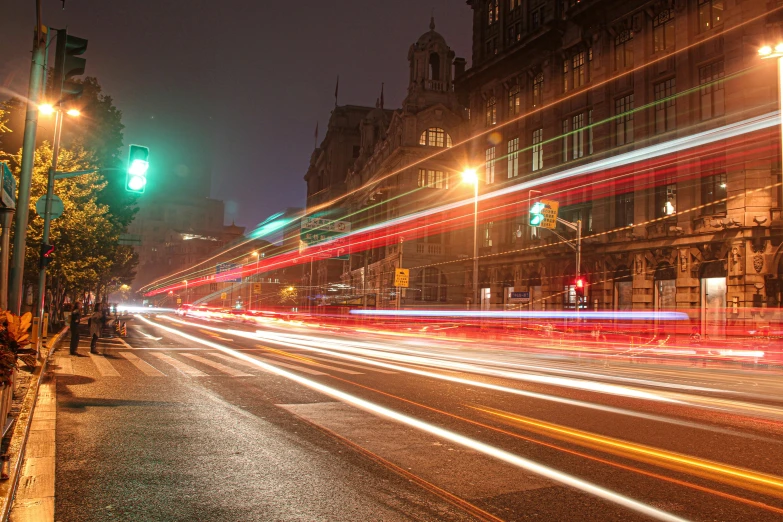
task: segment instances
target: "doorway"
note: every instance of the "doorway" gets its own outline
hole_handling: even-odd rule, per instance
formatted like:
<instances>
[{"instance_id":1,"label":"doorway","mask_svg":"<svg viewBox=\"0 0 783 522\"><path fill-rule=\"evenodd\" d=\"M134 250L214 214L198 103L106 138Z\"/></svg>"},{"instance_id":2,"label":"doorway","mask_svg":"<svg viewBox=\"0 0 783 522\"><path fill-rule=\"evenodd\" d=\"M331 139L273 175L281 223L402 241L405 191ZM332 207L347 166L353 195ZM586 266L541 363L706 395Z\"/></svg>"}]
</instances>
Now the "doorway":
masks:
<instances>
[{"instance_id":1,"label":"doorway","mask_svg":"<svg viewBox=\"0 0 783 522\"><path fill-rule=\"evenodd\" d=\"M702 336L708 335L713 339L725 339L727 318L726 313L727 299L726 295L727 289L726 277L701 278L702 297L701 314L702 319L701 324L701 328Z\"/></svg>"}]
</instances>

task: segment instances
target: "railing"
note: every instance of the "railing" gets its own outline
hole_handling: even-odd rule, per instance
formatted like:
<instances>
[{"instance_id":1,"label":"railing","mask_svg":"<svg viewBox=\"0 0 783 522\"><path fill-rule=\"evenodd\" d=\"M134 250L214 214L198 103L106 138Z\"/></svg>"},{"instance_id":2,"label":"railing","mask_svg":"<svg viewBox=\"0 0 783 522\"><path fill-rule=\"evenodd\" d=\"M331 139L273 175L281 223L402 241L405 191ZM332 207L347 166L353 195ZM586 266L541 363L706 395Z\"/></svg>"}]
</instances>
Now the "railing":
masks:
<instances>
[{"instance_id":1,"label":"railing","mask_svg":"<svg viewBox=\"0 0 783 522\"><path fill-rule=\"evenodd\" d=\"M431 244L417 243L416 246L416 253L419 254L444 255L445 251L445 247L441 245L437 244Z\"/></svg>"},{"instance_id":2,"label":"railing","mask_svg":"<svg viewBox=\"0 0 783 522\"><path fill-rule=\"evenodd\" d=\"M446 92L451 91L450 86L447 82L436 80L425 80L425 89L433 91Z\"/></svg>"}]
</instances>

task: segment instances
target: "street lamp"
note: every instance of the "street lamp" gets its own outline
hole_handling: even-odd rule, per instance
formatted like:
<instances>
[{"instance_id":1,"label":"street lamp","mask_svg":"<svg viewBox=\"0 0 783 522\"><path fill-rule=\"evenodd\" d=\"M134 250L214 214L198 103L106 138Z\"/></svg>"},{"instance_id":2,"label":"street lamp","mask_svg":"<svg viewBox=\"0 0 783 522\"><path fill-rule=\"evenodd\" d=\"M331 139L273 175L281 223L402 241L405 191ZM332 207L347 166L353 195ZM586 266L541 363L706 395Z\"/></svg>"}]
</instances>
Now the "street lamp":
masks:
<instances>
[{"instance_id":1,"label":"street lamp","mask_svg":"<svg viewBox=\"0 0 783 522\"><path fill-rule=\"evenodd\" d=\"M462 172L462 180L466 183L473 184L474 188L474 215L473 238L473 306L477 309L481 309L478 305L478 251L477 230L478 224L477 220L478 216L478 176L475 169L467 169Z\"/></svg>"},{"instance_id":2,"label":"street lamp","mask_svg":"<svg viewBox=\"0 0 783 522\"><path fill-rule=\"evenodd\" d=\"M256 258L256 261L255 274L257 278L258 270L258 265L260 258L259 252L258 251L254 251L250 254ZM249 291L248 308L250 310L252 310L252 283Z\"/></svg>"},{"instance_id":3,"label":"street lamp","mask_svg":"<svg viewBox=\"0 0 783 522\"><path fill-rule=\"evenodd\" d=\"M42 104L38 106L38 110L40 114L46 115L50 115L54 113L55 109L52 105L48 104Z\"/></svg>"},{"instance_id":4,"label":"street lamp","mask_svg":"<svg viewBox=\"0 0 783 522\"><path fill-rule=\"evenodd\" d=\"M775 47L765 46L761 47L758 52L759 56L763 59L777 58L778 64L778 75L779 101L781 104L781 145L783 148L783 43L778 43ZM781 213L783 213L783 186L782 184L778 190L778 206L781 207Z\"/></svg>"}]
</instances>

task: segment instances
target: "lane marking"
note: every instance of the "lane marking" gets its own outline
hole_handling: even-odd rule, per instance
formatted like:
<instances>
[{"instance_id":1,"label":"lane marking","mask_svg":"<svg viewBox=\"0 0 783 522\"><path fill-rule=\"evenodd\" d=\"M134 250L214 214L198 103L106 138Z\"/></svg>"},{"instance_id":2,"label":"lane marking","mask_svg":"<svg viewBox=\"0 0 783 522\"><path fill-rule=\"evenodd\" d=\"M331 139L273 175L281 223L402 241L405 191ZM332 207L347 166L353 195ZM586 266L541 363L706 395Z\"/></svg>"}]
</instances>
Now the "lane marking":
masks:
<instances>
[{"instance_id":1,"label":"lane marking","mask_svg":"<svg viewBox=\"0 0 783 522\"><path fill-rule=\"evenodd\" d=\"M97 355L89 352L89 357L95 365L99 373L104 377L120 377L119 373L103 355Z\"/></svg>"},{"instance_id":2,"label":"lane marking","mask_svg":"<svg viewBox=\"0 0 783 522\"><path fill-rule=\"evenodd\" d=\"M241 364L243 366L251 368L255 370L260 370L266 373L272 373L261 368L257 365L250 363L246 361L237 359L223 353L208 352L204 355L208 355L212 357L216 357L232 362Z\"/></svg>"},{"instance_id":3,"label":"lane marking","mask_svg":"<svg viewBox=\"0 0 783 522\"><path fill-rule=\"evenodd\" d=\"M183 353L182 356L211 367L234 377L252 377L252 375L223 364L219 363L197 355L188 353Z\"/></svg>"},{"instance_id":4,"label":"lane marking","mask_svg":"<svg viewBox=\"0 0 783 522\"><path fill-rule=\"evenodd\" d=\"M146 375L152 377L165 377L166 375L153 366L147 362L139 358L135 354L128 352L120 352L118 353L130 362Z\"/></svg>"},{"instance_id":5,"label":"lane marking","mask_svg":"<svg viewBox=\"0 0 783 522\"><path fill-rule=\"evenodd\" d=\"M273 365L277 365L292 369L306 373L312 375L329 375L326 373L322 372L305 367L287 363L278 360L268 359L258 356L247 356L258 361L261 361L266 364Z\"/></svg>"},{"instance_id":6,"label":"lane marking","mask_svg":"<svg viewBox=\"0 0 783 522\"><path fill-rule=\"evenodd\" d=\"M172 366L185 375L189 377L208 377L208 374L205 373L182 362L167 354L158 352L152 352L151 355Z\"/></svg>"},{"instance_id":7,"label":"lane marking","mask_svg":"<svg viewBox=\"0 0 783 522\"><path fill-rule=\"evenodd\" d=\"M56 363L58 367L56 370L56 373L64 375L73 375L73 368L71 358L65 356L61 356L56 358Z\"/></svg>"},{"instance_id":8,"label":"lane marking","mask_svg":"<svg viewBox=\"0 0 783 522\"><path fill-rule=\"evenodd\" d=\"M329 362L336 363L345 366L360 369L371 372L374 372L386 374L392 374L396 375L398 372L386 370L375 368L368 366L364 366L356 364L348 363L340 361L335 361L331 359L323 357L319 357L310 355L309 357L313 359Z\"/></svg>"},{"instance_id":9,"label":"lane marking","mask_svg":"<svg viewBox=\"0 0 783 522\"><path fill-rule=\"evenodd\" d=\"M361 375L363 373L324 364L311 360L308 358L295 357L295 359L302 362L302 364L323 368L330 369L334 371L351 375ZM276 353L265 353L264 355L275 359L290 360L290 358L286 356L286 352L275 350L271 350Z\"/></svg>"}]
</instances>

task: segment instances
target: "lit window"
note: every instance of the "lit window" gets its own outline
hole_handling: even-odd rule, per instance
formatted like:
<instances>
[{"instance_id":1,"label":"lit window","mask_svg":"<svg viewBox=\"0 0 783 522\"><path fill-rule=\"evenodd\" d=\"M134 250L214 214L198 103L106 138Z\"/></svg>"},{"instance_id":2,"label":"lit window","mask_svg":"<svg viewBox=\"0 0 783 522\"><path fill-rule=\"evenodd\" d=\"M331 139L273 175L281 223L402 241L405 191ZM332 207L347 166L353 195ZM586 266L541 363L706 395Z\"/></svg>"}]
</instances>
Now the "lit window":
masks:
<instances>
[{"instance_id":1,"label":"lit window","mask_svg":"<svg viewBox=\"0 0 783 522\"><path fill-rule=\"evenodd\" d=\"M441 128L429 128L420 135L420 145L430 146L444 148L442 147L452 148L452 138Z\"/></svg>"},{"instance_id":2,"label":"lit window","mask_svg":"<svg viewBox=\"0 0 783 522\"><path fill-rule=\"evenodd\" d=\"M572 159L577 159L584 156L584 141L585 137L584 126L584 114L579 114L572 117L573 144L572 151Z\"/></svg>"},{"instance_id":3,"label":"lit window","mask_svg":"<svg viewBox=\"0 0 783 522\"><path fill-rule=\"evenodd\" d=\"M586 82L586 52L583 51L575 54L572 58L573 88L575 89L583 86Z\"/></svg>"},{"instance_id":4,"label":"lit window","mask_svg":"<svg viewBox=\"0 0 783 522\"><path fill-rule=\"evenodd\" d=\"M495 166L496 150L494 146L486 149L485 154L485 182L488 184L494 183L495 177Z\"/></svg>"},{"instance_id":5,"label":"lit window","mask_svg":"<svg viewBox=\"0 0 783 522\"><path fill-rule=\"evenodd\" d=\"M419 169L418 176L418 187L434 188L439 189L448 188L448 178L443 171L428 169Z\"/></svg>"},{"instance_id":6,"label":"lit window","mask_svg":"<svg viewBox=\"0 0 783 522\"><path fill-rule=\"evenodd\" d=\"M710 30L721 23L723 18L724 3L723 0L699 0L698 3L699 31L702 32Z\"/></svg>"},{"instance_id":7,"label":"lit window","mask_svg":"<svg viewBox=\"0 0 783 522\"><path fill-rule=\"evenodd\" d=\"M492 25L499 20L499 0L490 0L488 4L488 25Z\"/></svg>"},{"instance_id":8,"label":"lit window","mask_svg":"<svg viewBox=\"0 0 783 522\"><path fill-rule=\"evenodd\" d=\"M509 116L517 116L520 112L521 96L519 84L513 87L509 90L508 101L508 112Z\"/></svg>"},{"instance_id":9,"label":"lit window","mask_svg":"<svg viewBox=\"0 0 783 522\"><path fill-rule=\"evenodd\" d=\"M508 166L507 170L508 178L513 178L518 176L519 172L519 138L515 138L508 141L507 147L508 157Z\"/></svg>"},{"instance_id":10,"label":"lit window","mask_svg":"<svg viewBox=\"0 0 783 522\"><path fill-rule=\"evenodd\" d=\"M497 108L496 99L494 96L490 96L486 101L485 120L485 125L488 127L497 124Z\"/></svg>"},{"instance_id":11,"label":"lit window","mask_svg":"<svg viewBox=\"0 0 783 522\"><path fill-rule=\"evenodd\" d=\"M543 88L544 77L543 72L539 72L534 76L533 81L531 92L532 92L532 106L536 107L540 106L542 102Z\"/></svg>"}]
</instances>

